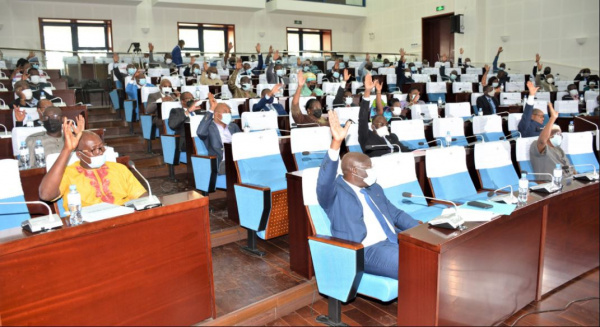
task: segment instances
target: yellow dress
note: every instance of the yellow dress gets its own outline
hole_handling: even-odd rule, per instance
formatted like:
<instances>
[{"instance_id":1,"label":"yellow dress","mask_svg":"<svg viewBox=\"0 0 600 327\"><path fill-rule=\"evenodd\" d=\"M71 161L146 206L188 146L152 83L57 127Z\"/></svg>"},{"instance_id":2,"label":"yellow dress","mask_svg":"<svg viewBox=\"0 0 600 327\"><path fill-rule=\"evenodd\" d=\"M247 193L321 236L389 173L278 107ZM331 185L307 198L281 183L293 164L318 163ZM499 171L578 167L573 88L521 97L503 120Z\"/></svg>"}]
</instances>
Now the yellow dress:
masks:
<instances>
[{"instance_id":1,"label":"yellow dress","mask_svg":"<svg viewBox=\"0 0 600 327\"><path fill-rule=\"evenodd\" d=\"M59 188L62 197L65 210L68 211L67 197L70 185L76 185L77 189L81 196L82 207L88 206L104 202L118 205L122 205L131 200L138 198L147 191L134 176L128 168L122 164L111 162L106 162L101 168L87 170L80 166L80 162L78 161L66 168L62 179Z\"/></svg>"}]
</instances>

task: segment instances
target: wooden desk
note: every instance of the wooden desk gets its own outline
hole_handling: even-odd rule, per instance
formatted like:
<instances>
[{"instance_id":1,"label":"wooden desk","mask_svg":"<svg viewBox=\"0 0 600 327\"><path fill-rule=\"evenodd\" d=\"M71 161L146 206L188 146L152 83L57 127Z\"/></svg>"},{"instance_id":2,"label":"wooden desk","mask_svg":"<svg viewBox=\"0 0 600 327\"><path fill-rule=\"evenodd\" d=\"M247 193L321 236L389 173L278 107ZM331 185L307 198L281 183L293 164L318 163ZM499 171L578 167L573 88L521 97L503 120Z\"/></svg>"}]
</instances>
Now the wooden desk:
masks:
<instances>
[{"instance_id":1,"label":"wooden desk","mask_svg":"<svg viewBox=\"0 0 600 327\"><path fill-rule=\"evenodd\" d=\"M18 228L0 231L0 314L4 325L191 325L216 316L208 208L208 199L192 191L162 198L162 207L74 227L66 227L46 234L31 235Z\"/></svg>"},{"instance_id":2,"label":"wooden desk","mask_svg":"<svg viewBox=\"0 0 600 327\"><path fill-rule=\"evenodd\" d=\"M509 216L500 216L487 223L467 223L468 229L463 231L447 231L422 225L399 234L400 249L399 274L398 325L491 325L499 323L545 293L588 270L598 266L598 182L589 185L574 182L559 193L545 198L534 194L530 195L527 207L518 209ZM575 216L569 213L576 209L577 219L571 219Z\"/></svg>"}]
</instances>

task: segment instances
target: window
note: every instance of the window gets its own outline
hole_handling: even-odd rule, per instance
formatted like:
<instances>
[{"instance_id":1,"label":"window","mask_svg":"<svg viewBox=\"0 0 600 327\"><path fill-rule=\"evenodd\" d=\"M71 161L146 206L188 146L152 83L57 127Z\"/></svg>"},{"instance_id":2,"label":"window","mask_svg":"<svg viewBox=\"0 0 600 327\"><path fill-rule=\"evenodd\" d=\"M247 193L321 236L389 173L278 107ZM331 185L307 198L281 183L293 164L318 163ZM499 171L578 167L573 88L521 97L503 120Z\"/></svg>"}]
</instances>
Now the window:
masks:
<instances>
[{"instance_id":1,"label":"window","mask_svg":"<svg viewBox=\"0 0 600 327\"><path fill-rule=\"evenodd\" d=\"M71 51L84 52L91 52L86 56L101 57L106 57L106 54L113 51L112 36L112 20L89 20L67 19L53 19L39 18L42 49L46 50L47 67L52 69L63 68L63 57L69 57L75 55L68 52L58 52L53 50Z\"/></svg>"},{"instance_id":2,"label":"window","mask_svg":"<svg viewBox=\"0 0 600 327\"><path fill-rule=\"evenodd\" d=\"M322 57L331 54L325 53L321 54L321 51L331 51L332 47L332 43L331 30L306 29L294 28L287 28L287 48L290 56L318 57ZM308 52L310 51L318 51L316 52Z\"/></svg>"},{"instance_id":3,"label":"window","mask_svg":"<svg viewBox=\"0 0 600 327\"><path fill-rule=\"evenodd\" d=\"M185 41L185 49L198 51L209 54L217 54L225 51L228 43L232 41L235 45L235 25L222 25L195 23L178 23L178 39Z\"/></svg>"}]
</instances>

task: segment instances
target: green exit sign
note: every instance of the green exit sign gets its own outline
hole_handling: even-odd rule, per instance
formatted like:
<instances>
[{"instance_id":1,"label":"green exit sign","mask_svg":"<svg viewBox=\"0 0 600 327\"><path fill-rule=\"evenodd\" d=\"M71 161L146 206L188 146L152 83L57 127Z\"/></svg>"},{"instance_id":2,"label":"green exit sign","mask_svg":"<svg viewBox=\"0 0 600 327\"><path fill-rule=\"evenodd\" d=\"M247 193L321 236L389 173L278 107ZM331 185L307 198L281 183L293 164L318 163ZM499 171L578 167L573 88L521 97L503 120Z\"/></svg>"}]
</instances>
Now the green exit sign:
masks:
<instances>
[{"instance_id":1,"label":"green exit sign","mask_svg":"<svg viewBox=\"0 0 600 327\"><path fill-rule=\"evenodd\" d=\"M302 25L302 21L300 20L296 20L295 19L294 24L301 25Z\"/></svg>"},{"instance_id":2,"label":"green exit sign","mask_svg":"<svg viewBox=\"0 0 600 327\"><path fill-rule=\"evenodd\" d=\"M437 12L442 11L445 9L445 6L438 6L437 8L436 6L436 11L439 11Z\"/></svg>"}]
</instances>

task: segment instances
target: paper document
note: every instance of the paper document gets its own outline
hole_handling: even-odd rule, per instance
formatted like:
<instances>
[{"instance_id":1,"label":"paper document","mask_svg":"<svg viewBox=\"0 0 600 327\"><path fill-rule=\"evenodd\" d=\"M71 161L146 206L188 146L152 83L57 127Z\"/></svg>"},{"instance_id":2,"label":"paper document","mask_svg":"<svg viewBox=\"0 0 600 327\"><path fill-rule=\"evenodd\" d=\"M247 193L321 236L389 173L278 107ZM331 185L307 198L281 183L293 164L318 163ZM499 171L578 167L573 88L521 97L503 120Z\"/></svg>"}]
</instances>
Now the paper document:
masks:
<instances>
[{"instance_id":1,"label":"paper document","mask_svg":"<svg viewBox=\"0 0 600 327\"><path fill-rule=\"evenodd\" d=\"M131 208L105 203L98 204L82 208L82 212L83 220L87 222L93 222L110 218L128 214L133 213L135 210Z\"/></svg>"},{"instance_id":2,"label":"paper document","mask_svg":"<svg viewBox=\"0 0 600 327\"><path fill-rule=\"evenodd\" d=\"M488 211L484 211L468 209L462 206L459 209L459 214L462 219L466 222L485 222L489 221L494 217L498 215L494 212ZM442 211L441 216L454 213L455 209L453 208L447 208Z\"/></svg>"}]
</instances>

